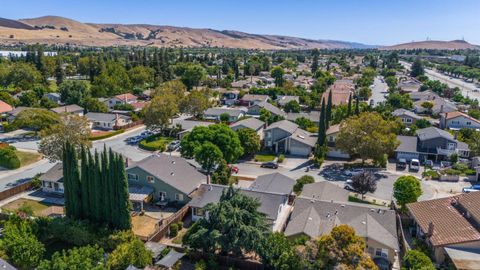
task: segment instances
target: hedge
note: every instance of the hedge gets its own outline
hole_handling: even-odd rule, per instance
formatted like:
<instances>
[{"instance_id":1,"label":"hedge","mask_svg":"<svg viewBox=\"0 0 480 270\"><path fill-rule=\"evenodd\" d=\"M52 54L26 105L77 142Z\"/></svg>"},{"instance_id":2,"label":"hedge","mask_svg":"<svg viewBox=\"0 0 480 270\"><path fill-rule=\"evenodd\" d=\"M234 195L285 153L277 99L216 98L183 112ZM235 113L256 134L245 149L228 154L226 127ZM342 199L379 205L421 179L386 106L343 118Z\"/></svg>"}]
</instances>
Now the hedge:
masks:
<instances>
[{"instance_id":1,"label":"hedge","mask_svg":"<svg viewBox=\"0 0 480 270\"><path fill-rule=\"evenodd\" d=\"M139 143L139 147L142 149L149 151L158 151L162 152L166 150L166 147L169 142L173 140L172 139L164 137L160 137L156 135L153 135L143 140Z\"/></svg>"},{"instance_id":2,"label":"hedge","mask_svg":"<svg viewBox=\"0 0 480 270\"><path fill-rule=\"evenodd\" d=\"M15 169L19 168L21 164L19 159L17 155L16 154L16 148L12 146L8 146L10 147L6 147L0 148L0 166L9 169Z\"/></svg>"},{"instance_id":3,"label":"hedge","mask_svg":"<svg viewBox=\"0 0 480 270\"><path fill-rule=\"evenodd\" d=\"M93 141L98 140L109 138L111 137L122 133L126 131L124 129L120 129L109 133L103 134L105 135L93 136L89 137L89 140Z\"/></svg>"}]
</instances>

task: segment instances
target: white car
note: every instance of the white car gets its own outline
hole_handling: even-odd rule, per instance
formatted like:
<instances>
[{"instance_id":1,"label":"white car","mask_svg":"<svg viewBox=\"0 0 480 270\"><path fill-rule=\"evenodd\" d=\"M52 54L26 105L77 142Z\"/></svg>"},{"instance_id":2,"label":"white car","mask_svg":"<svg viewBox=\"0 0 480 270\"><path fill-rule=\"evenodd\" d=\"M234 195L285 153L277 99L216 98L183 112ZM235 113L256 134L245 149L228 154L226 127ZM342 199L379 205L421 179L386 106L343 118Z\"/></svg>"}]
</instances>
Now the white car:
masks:
<instances>
[{"instance_id":1,"label":"white car","mask_svg":"<svg viewBox=\"0 0 480 270\"><path fill-rule=\"evenodd\" d=\"M419 171L420 169L420 163L418 159L413 159L410 161L409 170L412 171Z\"/></svg>"},{"instance_id":2,"label":"white car","mask_svg":"<svg viewBox=\"0 0 480 270\"><path fill-rule=\"evenodd\" d=\"M364 170L362 169L348 169L350 170L345 170L344 173L346 176L352 176L357 175L363 173Z\"/></svg>"}]
</instances>

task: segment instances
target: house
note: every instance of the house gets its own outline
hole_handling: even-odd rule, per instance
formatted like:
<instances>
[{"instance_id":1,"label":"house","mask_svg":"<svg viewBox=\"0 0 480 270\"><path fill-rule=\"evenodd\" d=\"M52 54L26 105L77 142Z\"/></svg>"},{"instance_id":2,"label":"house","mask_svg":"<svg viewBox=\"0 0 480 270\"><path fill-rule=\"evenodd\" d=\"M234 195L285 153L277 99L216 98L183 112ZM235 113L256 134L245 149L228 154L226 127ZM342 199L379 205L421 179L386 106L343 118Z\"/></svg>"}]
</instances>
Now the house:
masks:
<instances>
[{"instance_id":1,"label":"house","mask_svg":"<svg viewBox=\"0 0 480 270\"><path fill-rule=\"evenodd\" d=\"M116 106L114 105L127 104L131 104L137 102L138 98L138 97L130 93L127 93L123 94L117 95L109 99L107 99L106 104L107 105L109 109L112 109Z\"/></svg>"},{"instance_id":2,"label":"house","mask_svg":"<svg viewBox=\"0 0 480 270\"><path fill-rule=\"evenodd\" d=\"M245 94L239 101L240 103L240 105L249 107L257 103L263 102L267 102L269 100L269 96L267 95L246 94Z\"/></svg>"},{"instance_id":3,"label":"house","mask_svg":"<svg viewBox=\"0 0 480 270\"><path fill-rule=\"evenodd\" d=\"M11 111L7 113L7 118L6 118L8 123L11 123L16 118L19 113L27 109L29 109L29 107L26 107L21 106L17 107Z\"/></svg>"},{"instance_id":4,"label":"house","mask_svg":"<svg viewBox=\"0 0 480 270\"><path fill-rule=\"evenodd\" d=\"M286 104L291 101L296 101L298 104L300 101L298 96L289 96L279 95L277 99L275 100L280 107L282 107Z\"/></svg>"},{"instance_id":5,"label":"house","mask_svg":"<svg viewBox=\"0 0 480 270\"><path fill-rule=\"evenodd\" d=\"M41 180L42 186L42 191L49 193L53 193L62 194L64 193L63 174L63 167L62 163L57 163L51 168L46 172L39 177L40 182Z\"/></svg>"},{"instance_id":6,"label":"house","mask_svg":"<svg viewBox=\"0 0 480 270\"><path fill-rule=\"evenodd\" d=\"M132 123L131 117L119 114L101 113L90 112L85 115L90 123L92 129L93 128L108 130L111 130L115 128L120 128Z\"/></svg>"},{"instance_id":7,"label":"house","mask_svg":"<svg viewBox=\"0 0 480 270\"><path fill-rule=\"evenodd\" d=\"M147 241L144 245L147 250L151 252L152 256L152 260L155 262L161 258L162 256L162 252L168 247L165 245L161 244L157 242L151 241Z\"/></svg>"},{"instance_id":8,"label":"house","mask_svg":"<svg viewBox=\"0 0 480 270\"><path fill-rule=\"evenodd\" d=\"M15 109L12 106L5 102L1 100L0 101L0 114L4 114L12 111Z\"/></svg>"},{"instance_id":9,"label":"house","mask_svg":"<svg viewBox=\"0 0 480 270\"><path fill-rule=\"evenodd\" d=\"M476 130L480 129L480 121L464 113L457 111L452 111L454 112L449 112L441 114L440 123L440 128L445 129L449 129L458 130L464 128L476 129Z\"/></svg>"},{"instance_id":10,"label":"house","mask_svg":"<svg viewBox=\"0 0 480 270\"><path fill-rule=\"evenodd\" d=\"M307 184L305 184L301 193L301 197L315 199L315 200L326 201L344 202L348 202L350 192L345 189L327 181L318 182Z\"/></svg>"},{"instance_id":11,"label":"house","mask_svg":"<svg viewBox=\"0 0 480 270\"><path fill-rule=\"evenodd\" d=\"M8 263L6 260L0 258L0 269L7 270L17 270L17 268Z\"/></svg>"},{"instance_id":12,"label":"house","mask_svg":"<svg viewBox=\"0 0 480 270\"><path fill-rule=\"evenodd\" d=\"M57 104L61 104L61 98L60 94L55 92L50 92L52 93L47 93L43 96L45 97L49 100Z\"/></svg>"},{"instance_id":13,"label":"house","mask_svg":"<svg viewBox=\"0 0 480 270\"><path fill-rule=\"evenodd\" d=\"M300 197L295 200L295 205L285 230L285 236L292 239L302 236L307 236L314 239L329 233L336 226L345 224L351 226L356 232L356 234L365 239L367 246L366 250L375 261L379 259L387 260L390 265L394 263L396 255L398 257L399 247L397 234L396 215L395 211L383 207L347 202L340 202L322 201L310 198L304 198Z\"/></svg>"},{"instance_id":14,"label":"house","mask_svg":"<svg viewBox=\"0 0 480 270\"><path fill-rule=\"evenodd\" d=\"M438 98L433 100L427 101L419 100L421 101L414 102L414 111L417 113L423 113L427 114L438 115L442 113L445 113L457 111L457 108L455 104L442 98ZM429 109L423 107L424 102L429 102L433 103L433 108Z\"/></svg>"},{"instance_id":15,"label":"house","mask_svg":"<svg viewBox=\"0 0 480 270\"><path fill-rule=\"evenodd\" d=\"M326 132L326 136L327 144L328 148L327 157L334 158L349 159L350 155L338 149L335 144L336 142L336 138L338 135L340 131L340 124L336 124L329 127Z\"/></svg>"},{"instance_id":16,"label":"house","mask_svg":"<svg viewBox=\"0 0 480 270\"><path fill-rule=\"evenodd\" d=\"M293 112L286 113L285 118L290 121L295 122L297 119L302 117L308 119L314 123L315 125L319 125L320 113L319 111L309 111L311 112L307 112L291 113Z\"/></svg>"},{"instance_id":17,"label":"house","mask_svg":"<svg viewBox=\"0 0 480 270\"><path fill-rule=\"evenodd\" d=\"M260 116L261 114L262 109L264 109L270 112L272 115L277 116L285 116L285 112L284 112L280 109L272 104L271 103L262 101L254 104L248 108L248 114L254 116Z\"/></svg>"},{"instance_id":18,"label":"house","mask_svg":"<svg viewBox=\"0 0 480 270\"><path fill-rule=\"evenodd\" d=\"M392 112L392 114L393 116L398 118L401 119L402 123L403 123L407 126L409 126L413 124L417 121L421 119L424 119L420 116L419 116L413 112L405 109L398 109Z\"/></svg>"},{"instance_id":19,"label":"house","mask_svg":"<svg viewBox=\"0 0 480 270\"><path fill-rule=\"evenodd\" d=\"M228 122L235 122L237 121L244 116L245 116L247 110L244 108L228 108L217 107L213 108L208 108L205 112L204 110L203 118L207 120L211 120L220 121L220 118L222 114L227 114L229 117Z\"/></svg>"},{"instance_id":20,"label":"house","mask_svg":"<svg viewBox=\"0 0 480 270\"><path fill-rule=\"evenodd\" d=\"M134 184L153 188L153 200L162 203L171 203L186 204L190 199L190 194L201 184L206 182L206 177L202 173L198 172L196 168L181 157L176 157L163 154L156 154L148 157L134 164L127 169L127 173L129 184Z\"/></svg>"},{"instance_id":21,"label":"house","mask_svg":"<svg viewBox=\"0 0 480 270\"><path fill-rule=\"evenodd\" d=\"M416 136L397 136L397 138L400 142L400 144L395 151L396 158L399 159L403 158L407 160L418 159L422 161L427 160L435 160L433 161L447 160L451 154L456 153L461 158L469 158L470 152L468 145L466 143L458 141L449 132L433 127L426 128L417 130Z\"/></svg>"},{"instance_id":22,"label":"house","mask_svg":"<svg viewBox=\"0 0 480 270\"><path fill-rule=\"evenodd\" d=\"M452 256L458 258L459 248L462 253L470 253L469 257L478 259L478 250L480 246L480 192L471 192L450 197L418 202L407 204L408 211L414 222L414 238L424 241L430 248L432 252L432 257L436 263L440 263L444 262L446 258ZM465 263L465 268L458 269L480 269L478 268L468 268ZM474 248L476 252L471 253Z\"/></svg>"},{"instance_id":23,"label":"house","mask_svg":"<svg viewBox=\"0 0 480 270\"><path fill-rule=\"evenodd\" d=\"M66 113L67 114L74 114L79 116L83 116L84 114L84 108L80 107L81 106L74 104L70 104L72 105L67 105L54 108L50 109L52 111L58 114Z\"/></svg>"},{"instance_id":24,"label":"house","mask_svg":"<svg viewBox=\"0 0 480 270\"><path fill-rule=\"evenodd\" d=\"M237 101L239 97L239 91L225 91L227 92L223 92L222 95L221 101L222 105L231 106L233 106Z\"/></svg>"},{"instance_id":25,"label":"house","mask_svg":"<svg viewBox=\"0 0 480 270\"><path fill-rule=\"evenodd\" d=\"M230 126L232 130L236 131L243 128L246 128L254 130L259 136L262 141L263 137L263 132L265 124L266 123L262 121L252 117L251 117L239 121L234 123Z\"/></svg>"},{"instance_id":26,"label":"house","mask_svg":"<svg viewBox=\"0 0 480 270\"><path fill-rule=\"evenodd\" d=\"M426 90L428 91L414 92L410 93L410 97L413 102L422 101L428 101L433 100L438 98L442 98L439 95L434 92L430 90Z\"/></svg>"},{"instance_id":27,"label":"house","mask_svg":"<svg viewBox=\"0 0 480 270\"><path fill-rule=\"evenodd\" d=\"M317 139L315 135L299 128L298 125L287 120L284 120L273 123L264 130L264 146L276 153L284 153L301 156L309 156L315 146Z\"/></svg>"},{"instance_id":28,"label":"house","mask_svg":"<svg viewBox=\"0 0 480 270\"><path fill-rule=\"evenodd\" d=\"M181 128L181 131L177 133L178 140L179 139L181 139L187 134L195 127L200 126L206 127L215 123L204 121L196 121L177 118L172 120L172 124L169 127L172 129L178 126Z\"/></svg>"},{"instance_id":29,"label":"house","mask_svg":"<svg viewBox=\"0 0 480 270\"><path fill-rule=\"evenodd\" d=\"M421 82L414 78L410 77L400 77L397 86L403 94L404 93L409 93L416 92L420 89L421 85Z\"/></svg>"},{"instance_id":30,"label":"house","mask_svg":"<svg viewBox=\"0 0 480 270\"><path fill-rule=\"evenodd\" d=\"M296 184L296 180L289 177L283 174L279 173L272 173L258 176L254 182L250 186L248 189L256 191L269 192L284 194L292 194L293 190L293 186Z\"/></svg>"},{"instance_id":31,"label":"house","mask_svg":"<svg viewBox=\"0 0 480 270\"><path fill-rule=\"evenodd\" d=\"M258 211L266 215L267 223L274 232L283 230L286 221L292 207L288 205L288 195L278 193L240 188L239 192L245 195L258 200L260 204ZM192 220L195 221L208 215L203 208L211 203L216 203L220 201L220 198L225 190L229 188L228 186L213 184L202 184L194 194L192 194L192 200L188 203L192 210Z\"/></svg>"},{"instance_id":32,"label":"house","mask_svg":"<svg viewBox=\"0 0 480 270\"><path fill-rule=\"evenodd\" d=\"M330 92L332 93L332 105L337 106L343 104L347 104L351 94L352 94L355 89L355 85L352 80L337 80L330 86L328 90L323 93L322 97L325 101L326 102L328 101L328 97Z\"/></svg>"}]
</instances>

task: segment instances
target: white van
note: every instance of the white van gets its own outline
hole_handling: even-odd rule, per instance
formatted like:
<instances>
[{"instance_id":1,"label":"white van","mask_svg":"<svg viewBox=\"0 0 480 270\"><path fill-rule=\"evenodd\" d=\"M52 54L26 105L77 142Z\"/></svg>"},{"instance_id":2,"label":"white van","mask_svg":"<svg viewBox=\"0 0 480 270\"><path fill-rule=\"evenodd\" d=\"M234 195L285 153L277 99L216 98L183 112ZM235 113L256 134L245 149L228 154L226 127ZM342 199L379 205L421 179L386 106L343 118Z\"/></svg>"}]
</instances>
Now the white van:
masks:
<instances>
[{"instance_id":1,"label":"white van","mask_svg":"<svg viewBox=\"0 0 480 270\"><path fill-rule=\"evenodd\" d=\"M410 162L409 169L410 171L414 171L418 172L420 168L420 163L418 159L412 159Z\"/></svg>"}]
</instances>

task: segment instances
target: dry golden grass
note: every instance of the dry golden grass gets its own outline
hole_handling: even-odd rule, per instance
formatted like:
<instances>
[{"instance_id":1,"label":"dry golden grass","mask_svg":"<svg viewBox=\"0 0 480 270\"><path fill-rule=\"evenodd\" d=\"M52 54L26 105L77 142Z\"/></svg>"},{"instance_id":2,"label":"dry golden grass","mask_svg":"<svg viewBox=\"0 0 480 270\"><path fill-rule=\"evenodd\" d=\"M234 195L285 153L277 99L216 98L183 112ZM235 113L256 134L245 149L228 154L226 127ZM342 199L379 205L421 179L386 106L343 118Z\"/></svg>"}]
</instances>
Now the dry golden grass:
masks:
<instances>
[{"instance_id":1,"label":"dry golden grass","mask_svg":"<svg viewBox=\"0 0 480 270\"><path fill-rule=\"evenodd\" d=\"M134 234L142 238L145 238L151 235L155 230L159 221L158 219L155 219L146 215L138 215L132 217L132 230Z\"/></svg>"}]
</instances>

